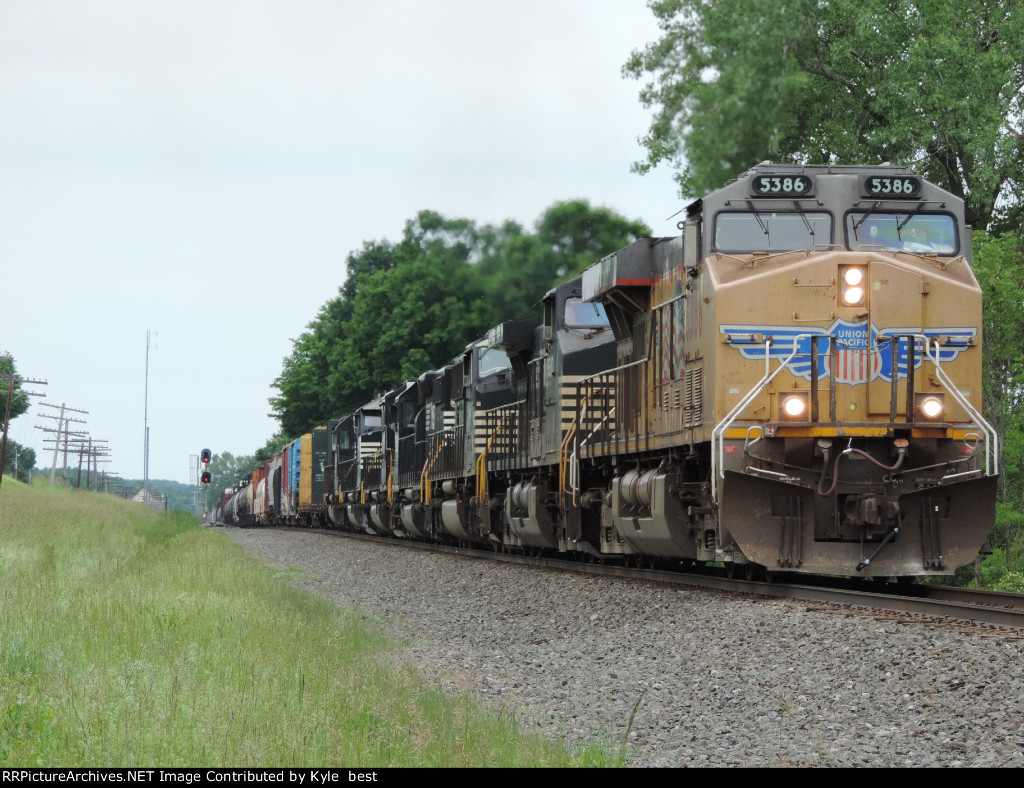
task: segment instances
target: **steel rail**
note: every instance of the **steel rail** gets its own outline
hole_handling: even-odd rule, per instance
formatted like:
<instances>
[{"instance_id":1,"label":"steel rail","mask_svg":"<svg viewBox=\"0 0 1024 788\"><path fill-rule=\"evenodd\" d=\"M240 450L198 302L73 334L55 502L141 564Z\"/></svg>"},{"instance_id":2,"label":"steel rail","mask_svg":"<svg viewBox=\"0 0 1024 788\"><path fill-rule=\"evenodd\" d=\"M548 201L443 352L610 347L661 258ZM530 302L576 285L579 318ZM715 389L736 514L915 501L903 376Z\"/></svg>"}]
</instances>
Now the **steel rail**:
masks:
<instances>
[{"instance_id":1,"label":"steel rail","mask_svg":"<svg viewBox=\"0 0 1024 788\"><path fill-rule=\"evenodd\" d=\"M338 537L357 539L395 547L428 551L574 573L654 582L671 586L700 588L759 597L778 598L923 616L1024 630L1024 595L942 586L891 583L852 578L815 577L806 575L783 577L780 572L773 581L746 580L673 569L628 567L622 564L584 562L542 555L536 556L519 553L503 553L490 549L399 539L383 539L377 536L327 529L300 529ZM286 532L297 529L281 528Z\"/></svg>"}]
</instances>

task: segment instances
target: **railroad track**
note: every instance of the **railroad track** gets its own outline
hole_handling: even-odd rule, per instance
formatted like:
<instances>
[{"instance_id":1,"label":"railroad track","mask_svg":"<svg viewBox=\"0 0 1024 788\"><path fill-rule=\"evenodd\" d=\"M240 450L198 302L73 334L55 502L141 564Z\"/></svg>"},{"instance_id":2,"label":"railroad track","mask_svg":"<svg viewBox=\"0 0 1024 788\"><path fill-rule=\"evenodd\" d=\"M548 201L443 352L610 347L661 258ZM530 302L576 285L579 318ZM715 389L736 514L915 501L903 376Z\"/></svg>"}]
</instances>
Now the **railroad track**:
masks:
<instances>
[{"instance_id":1,"label":"railroad track","mask_svg":"<svg viewBox=\"0 0 1024 788\"><path fill-rule=\"evenodd\" d=\"M398 549L418 549L577 573L648 581L676 586L688 586L763 597L786 598L806 602L861 610L870 616L881 612L952 620L1021 630L1020 638L1024 639L1024 595L952 587L824 577L774 575L770 581L729 578L716 573L689 571L679 569L634 567L615 563L582 562L543 555L535 556L516 553L502 553L484 549L379 537L327 529L303 529L335 537L358 539L391 545Z\"/></svg>"}]
</instances>

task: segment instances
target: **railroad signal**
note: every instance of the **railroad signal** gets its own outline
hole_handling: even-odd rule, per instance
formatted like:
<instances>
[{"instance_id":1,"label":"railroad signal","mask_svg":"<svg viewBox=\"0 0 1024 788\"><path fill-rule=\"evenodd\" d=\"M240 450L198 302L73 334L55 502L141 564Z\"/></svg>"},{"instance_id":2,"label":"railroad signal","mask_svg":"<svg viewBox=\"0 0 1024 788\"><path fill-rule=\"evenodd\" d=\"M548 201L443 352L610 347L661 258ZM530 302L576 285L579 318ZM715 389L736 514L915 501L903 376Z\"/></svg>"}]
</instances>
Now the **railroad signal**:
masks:
<instances>
[{"instance_id":1,"label":"railroad signal","mask_svg":"<svg viewBox=\"0 0 1024 788\"><path fill-rule=\"evenodd\" d=\"M212 479L212 474L208 471L204 471L201 475L201 484L209 484Z\"/></svg>"},{"instance_id":2,"label":"railroad signal","mask_svg":"<svg viewBox=\"0 0 1024 788\"><path fill-rule=\"evenodd\" d=\"M201 462L205 465L209 465L212 459L212 452L208 449L203 449L200 456Z\"/></svg>"}]
</instances>

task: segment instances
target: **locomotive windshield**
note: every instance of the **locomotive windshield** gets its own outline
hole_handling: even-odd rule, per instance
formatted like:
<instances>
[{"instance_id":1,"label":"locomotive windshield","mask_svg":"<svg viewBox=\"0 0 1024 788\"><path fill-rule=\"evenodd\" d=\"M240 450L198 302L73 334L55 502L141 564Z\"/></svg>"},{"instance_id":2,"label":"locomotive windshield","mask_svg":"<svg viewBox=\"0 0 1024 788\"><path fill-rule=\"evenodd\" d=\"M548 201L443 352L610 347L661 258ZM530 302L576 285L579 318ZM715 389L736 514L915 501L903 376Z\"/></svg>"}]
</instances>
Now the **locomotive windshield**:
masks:
<instances>
[{"instance_id":1,"label":"locomotive windshield","mask_svg":"<svg viewBox=\"0 0 1024 788\"><path fill-rule=\"evenodd\" d=\"M717 216L715 222L714 242L716 251L731 253L747 253L755 251L778 252L810 249L819 244L830 244L832 240L832 216L824 212L805 212L801 211L785 212L766 210L722 213Z\"/></svg>"},{"instance_id":2,"label":"locomotive windshield","mask_svg":"<svg viewBox=\"0 0 1024 788\"><path fill-rule=\"evenodd\" d=\"M568 328L609 328L609 322L603 306L600 302L585 302L579 298L568 298L565 303L565 318L564 325Z\"/></svg>"},{"instance_id":3,"label":"locomotive windshield","mask_svg":"<svg viewBox=\"0 0 1024 788\"><path fill-rule=\"evenodd\" d=\"M380 429L382 421L380 411L376 412L365 412L362 414L361 429L361 434L366 434Z\"/></svg>"},{"instance_id":4,"label":"locomotive windshield","mask_svg":"<svg viewBox=\"0 0 1024 788\"><path fill-rule=\"evenodd\" d=\"M956 226L952 216L943 214L917 214L910 212L869 212L853 212L847 215L846 224L848 243L851 249L856 249L859 245L874 246L884 246L887 250L915 252L921 254L934 254L949 256L956 254L958 248Z\"/></svg>"},{"instance_id":5,"label":"locomotive windshield","mask_svg":"<svg viewBox=\"0 0 1024 788\"><path fill-rule=\"evenodd\" d=\"M415 425L417 410L417 403L412 400L403 400L399 406L400 412L400 420L402 428L412 429Z\"/></svg>"},{"instance_id":6,"label":"locomotive windshield","mask_svg":"<svg viewBox=\"0 0 1024 788\"><path fill-rule=\"evenodd\" d=\"M511 368L511 362L506 352L498 349L485 348L480 350L479 361L479 377L481 378L507 370Z\"/></svg>"}]
</instances>

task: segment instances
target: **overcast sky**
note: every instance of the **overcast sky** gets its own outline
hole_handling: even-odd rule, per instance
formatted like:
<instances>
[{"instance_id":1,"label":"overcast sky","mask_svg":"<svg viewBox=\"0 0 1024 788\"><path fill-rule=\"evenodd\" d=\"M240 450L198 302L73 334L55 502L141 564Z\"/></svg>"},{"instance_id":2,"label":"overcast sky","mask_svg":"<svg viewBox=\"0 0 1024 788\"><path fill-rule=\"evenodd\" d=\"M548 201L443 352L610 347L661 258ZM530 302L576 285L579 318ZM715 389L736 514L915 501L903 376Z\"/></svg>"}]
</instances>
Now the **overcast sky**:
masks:
<instances>
[{"instance_id":1,"label":"overcast sky","mask_svg":"<svg viewBox=\"0 0 1024 788\"><path fill-rule=\"evenodd\" d=\"M249 455L278 428L268 415L270 386L297 337L344 280L344 257L370 239L398 240L406 221L425 208L487 224L514 218L529 228L554 201L583 198L646 222L657 235L673 233L680 199L667 169L643 176L630 173L651 115L638 103L639 84L620 75L631 51L659 37L645 0L245 0L0 0L0 258L3 272L0 350L12 353L22 376L47 380L45 401L87 411L85 430L110 444L108 469L125 478L142 478L147 329L154 332L149 358L150 477L189 482L190 457L204 448ZM37 449L39 466L50 464L39 426L56 426L36 414L56 412L36 405L12 424L11 437Z\"/></svg>"}]
</instances>

